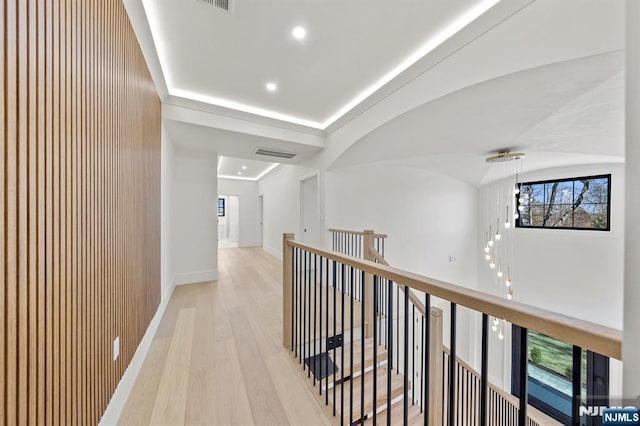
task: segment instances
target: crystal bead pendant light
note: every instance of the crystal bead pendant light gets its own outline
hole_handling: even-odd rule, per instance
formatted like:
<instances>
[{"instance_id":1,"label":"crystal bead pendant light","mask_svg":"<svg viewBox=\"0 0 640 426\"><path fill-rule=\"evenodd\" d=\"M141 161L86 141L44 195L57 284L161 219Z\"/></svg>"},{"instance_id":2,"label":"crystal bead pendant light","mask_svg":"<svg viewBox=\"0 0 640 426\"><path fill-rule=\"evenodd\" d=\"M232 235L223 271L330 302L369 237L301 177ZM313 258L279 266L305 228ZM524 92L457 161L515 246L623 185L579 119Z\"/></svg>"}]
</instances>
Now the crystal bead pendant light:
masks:
<instances>
[{"instance_id":1,"label":"crystal bead pendant light","mask_svg":"<svg viewBox=\"0 0 640 426\"><path fill-rule=\"evenodd\" d=\"M495 280L498 294L508 300L514 300L514 271L513 266L515 259L514 237L524 201L520 186L520 176L522 172L522 161L525 155L524 153L505 150L485 159L490 166L489 179L492 183L488 186L487 199L487 230L482 255L486 260ZM504 320L495 317L491 329L497 333L500 340L504 339Z\"/></svg>"}]
</instances>

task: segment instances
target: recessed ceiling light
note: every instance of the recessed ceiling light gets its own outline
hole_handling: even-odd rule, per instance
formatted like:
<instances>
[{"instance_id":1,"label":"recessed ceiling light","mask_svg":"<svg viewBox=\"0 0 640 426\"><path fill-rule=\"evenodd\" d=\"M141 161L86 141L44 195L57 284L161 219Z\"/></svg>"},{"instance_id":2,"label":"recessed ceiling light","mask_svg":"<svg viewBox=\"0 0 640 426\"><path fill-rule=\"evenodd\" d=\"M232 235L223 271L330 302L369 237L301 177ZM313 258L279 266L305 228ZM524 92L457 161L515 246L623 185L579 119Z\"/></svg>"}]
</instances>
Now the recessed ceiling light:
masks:
<instances>
[{"instance_id":1,"label":"recessed ceiling light","mask_svg":"<svg viewBox=\"0 0 640 426\"><path fill-rule=\"evenodd\" d=\"M270 92L275 92L277 89L277 85L275 83L271 82L270 82L266 84L266 89Z\"/></svg>"},{"instance_id":2,"label":"recessed ceiling light","mask_svg":"<svg viewBox=\"0 0 640 426\"><path fill-rule=\"evenodd\" d=\"M248 169L247 168L247 166L243 165L242 168L244 170Z\"/></svg>"},{"instance_id":3,"label":"recessed ceiling light","mask_svg":"<svg viewBox=\"0 0 640 426\"><path fill-rule=\"evenodd\" d=\"M236 174L241 175L242 175L242 172L239 172Z\"/></svg>"},{"instance_id":4,"label":"recessed ceiling light","mask_svg":"<svg viewBox=\"0 0 640 426\"><path fill-rule=\"evenodd\" d=\"M302 40L306 38L306 30L304 27L300 26L297 26L293 28L292 33L293 37L299 40Z\"/></svg>"}]
</instances>

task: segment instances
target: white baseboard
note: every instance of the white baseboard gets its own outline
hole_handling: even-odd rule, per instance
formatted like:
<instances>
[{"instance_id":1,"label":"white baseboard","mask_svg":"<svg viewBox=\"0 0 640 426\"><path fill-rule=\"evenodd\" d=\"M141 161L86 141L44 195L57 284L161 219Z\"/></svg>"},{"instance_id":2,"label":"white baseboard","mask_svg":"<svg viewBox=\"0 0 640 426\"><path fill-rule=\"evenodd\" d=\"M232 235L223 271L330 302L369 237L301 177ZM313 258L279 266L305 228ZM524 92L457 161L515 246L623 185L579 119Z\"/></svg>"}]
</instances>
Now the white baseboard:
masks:
<instances>
[{"instance_id":1,"label":"white baseboard","mask_svg":"<svg viewBox=\"0 0 640 426\"><path fill-rule=\"evenodd\" d=\"M261 245L262 244L258 241L251 241L247 242L242 242L240 245L240 247L260 247Z\"/></svg>"},{"instance_id":2,"label":"white baseboard","mask_svg":"<svg viewBox=\"0 0 640 426\"><path fill-rule=\"evenodd\" d=\"M264 250L267 252L280 260L282 260L282 253L280 250L276 250L272 248L267 246L263 246L263 250Z\"/></svg>"},{"instance_id":3,"label":"white baseboard","mask_svg":"<svg viewBox=\"0 0 640 426\"><path fill-rule=\"evenodd\" d=\"M120 381L99 423L99 426L107 426L116 425L143 364L148 352L155 334L172 294L176 284L176 277L174 276L169 287L163 296L156 312L148 327Z\"/></svg>"},{"instance_id":4,"label":"white baseboard","mask_svg":"<svg viewBox=\"0 0 640 426\"><path fill-rule=\"evenodd\" d=\"M199 283L218 280L218 270L210 270L208 271L203 271L197 272L176 274L175 281L177 285L181 285Z\"/></svg>"}]
</instances>

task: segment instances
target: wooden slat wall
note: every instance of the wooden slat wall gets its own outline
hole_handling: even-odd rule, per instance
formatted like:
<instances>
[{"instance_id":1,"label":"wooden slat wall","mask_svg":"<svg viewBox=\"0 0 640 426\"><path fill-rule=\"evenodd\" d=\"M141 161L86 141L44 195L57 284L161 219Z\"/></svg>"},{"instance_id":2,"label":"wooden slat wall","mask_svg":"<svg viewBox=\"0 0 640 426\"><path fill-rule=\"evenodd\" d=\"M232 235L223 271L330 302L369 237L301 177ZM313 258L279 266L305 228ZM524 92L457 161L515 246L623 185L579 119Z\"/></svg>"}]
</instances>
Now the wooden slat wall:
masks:
<instances>
[{"instance_id":1,"label":"wooden slat wall","mask_svg":"<svg viewBox=\"0 0 640 426\"><path fill-rule=\"evenodd\" d=\"M0 121L0 395L0 425L45 424L97 424L160 302L160 101L121 0L0 0ZM112 341L120 335L120 358L112 362Z\"/></svg>"}]
</instances>

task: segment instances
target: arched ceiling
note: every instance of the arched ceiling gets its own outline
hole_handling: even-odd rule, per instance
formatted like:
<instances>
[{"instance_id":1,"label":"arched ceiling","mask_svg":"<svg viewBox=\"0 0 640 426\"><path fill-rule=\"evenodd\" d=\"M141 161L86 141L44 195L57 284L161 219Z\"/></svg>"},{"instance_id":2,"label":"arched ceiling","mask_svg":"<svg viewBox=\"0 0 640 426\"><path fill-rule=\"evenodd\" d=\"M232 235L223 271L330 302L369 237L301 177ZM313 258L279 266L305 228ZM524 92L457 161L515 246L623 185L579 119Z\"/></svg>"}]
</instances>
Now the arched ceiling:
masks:
<instances>
[{"instance_id":1,"label":"arched ceiling","mask_svg":"<svg viewBox=\"0 0 640 426\"><path fill-rule=\"evenodd\" d=\"M428 169L457 177L475 185L485 183L487 169L484 159L488 154L505 147L527 152L526 168L530 170L572 164L623 161L624 153L624 57L622 52L614 52L544 66L503 76L457 91L416 108L377 128L349 147L329 168L335 169L373 163L403 165Z\"/></svg>"}]
</instances>

